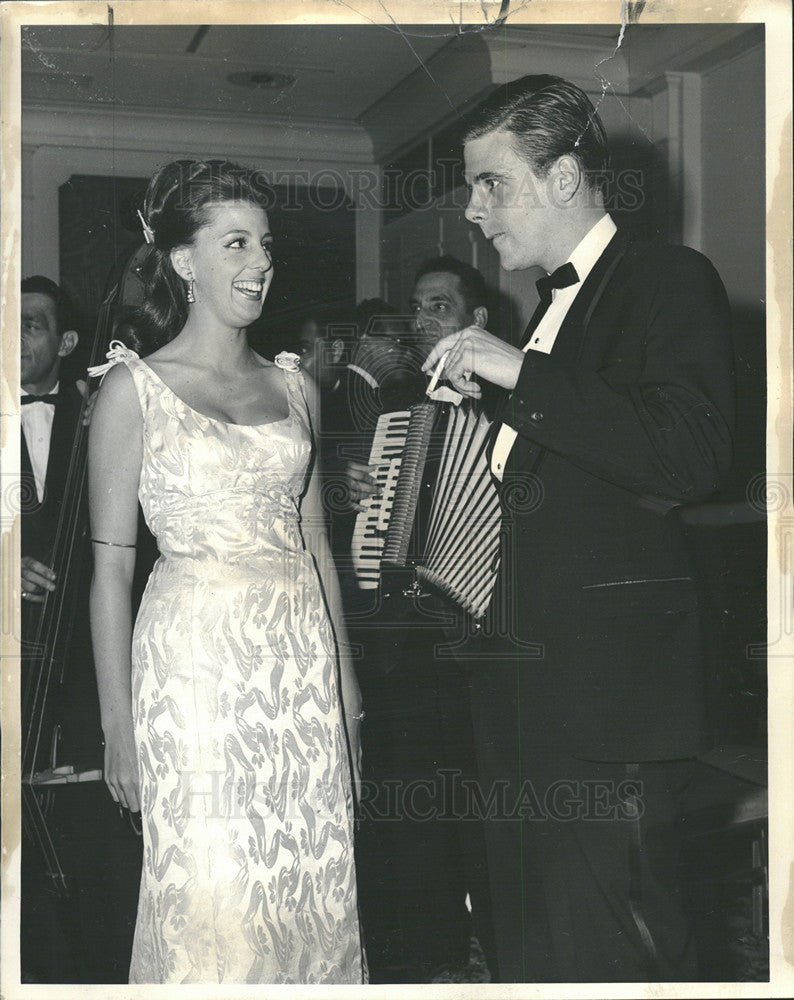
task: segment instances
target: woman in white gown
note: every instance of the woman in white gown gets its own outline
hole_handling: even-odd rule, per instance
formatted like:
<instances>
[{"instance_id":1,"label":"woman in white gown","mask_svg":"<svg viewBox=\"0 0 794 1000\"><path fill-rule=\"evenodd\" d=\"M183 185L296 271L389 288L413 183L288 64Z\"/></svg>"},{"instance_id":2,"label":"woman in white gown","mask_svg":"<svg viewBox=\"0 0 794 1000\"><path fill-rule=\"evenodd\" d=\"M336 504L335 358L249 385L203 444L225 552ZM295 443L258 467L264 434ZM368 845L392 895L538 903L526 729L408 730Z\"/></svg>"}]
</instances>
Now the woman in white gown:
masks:
<instances>
[{"instance_id":1,"label":"woman in white gown","mask_svg":"<svg viewBox=\"0 0 794 1000\"><path fill-rule=\"evenodd\" d=\"M91 612L105 746L105 779L115 801L142 815L145 854L129 982L360 983L365 980L353 857L353 783L357 778L360 697L346 647L337 582L327 543L312 450L313 389L289 354L268 363L249 348L245 328L259 316L274 270L264 188L255 174L225 162L177 161L158 171L148 187L144 217L153 248L146 311L157 349L143 360L119 344L113 345L92 420L89 456L91 520L95 559ZM138 499L160 551L133 628L129 612Z\"/></svg>"}]
</instances>

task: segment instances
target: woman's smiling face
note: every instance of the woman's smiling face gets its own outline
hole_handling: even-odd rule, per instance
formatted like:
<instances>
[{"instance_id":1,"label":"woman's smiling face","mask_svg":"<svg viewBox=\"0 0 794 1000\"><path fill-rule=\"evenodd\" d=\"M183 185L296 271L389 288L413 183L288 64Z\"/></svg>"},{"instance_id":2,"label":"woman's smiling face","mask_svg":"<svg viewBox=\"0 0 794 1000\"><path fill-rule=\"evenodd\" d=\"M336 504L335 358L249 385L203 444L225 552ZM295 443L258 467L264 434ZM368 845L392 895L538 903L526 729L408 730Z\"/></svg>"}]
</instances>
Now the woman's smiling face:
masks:
<instances>
[{"instance_id":1,"label":"woman's smiling face","mask_svg":"<svg viewBox=\"0 0 794 1000\"><path fill-rule=\"evenodd\" d=\"M237 329L246 327L259 316L273 275L272 254L272 241L267 214L263 208L253 203L236 201L211 204L206 207L206 222L198 231L192 246L174 249L172 258L179 274L185 278L189 272L194 281L195 302L190 308L198 314L208 314L224 326Z\"/></svg>"}]
</instances>

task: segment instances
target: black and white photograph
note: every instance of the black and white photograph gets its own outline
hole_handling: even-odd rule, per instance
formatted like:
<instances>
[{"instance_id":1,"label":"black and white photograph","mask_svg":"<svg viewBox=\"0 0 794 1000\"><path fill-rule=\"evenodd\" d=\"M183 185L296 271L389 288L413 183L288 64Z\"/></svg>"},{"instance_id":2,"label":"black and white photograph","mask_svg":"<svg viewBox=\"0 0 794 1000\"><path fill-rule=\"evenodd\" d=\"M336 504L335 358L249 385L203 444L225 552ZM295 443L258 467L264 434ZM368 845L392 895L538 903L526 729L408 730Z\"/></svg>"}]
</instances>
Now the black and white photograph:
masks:
<instances>
[{"instance_id":1,"label":"black and white photograph","mask_svg":"<svg viewBox=\"0 0 794 1000\"><path fill-rule=\"evenodd\" d=\"M193 986L215 996L350 996L353 985L375 996L789 996L794 985L794 813L791 784L794 520L791 309L791 7L775 0L751 6L660 0L289 3L3 2L2 19L2 997L147 996L155 984Z\"/></svg>"}]
</instances>

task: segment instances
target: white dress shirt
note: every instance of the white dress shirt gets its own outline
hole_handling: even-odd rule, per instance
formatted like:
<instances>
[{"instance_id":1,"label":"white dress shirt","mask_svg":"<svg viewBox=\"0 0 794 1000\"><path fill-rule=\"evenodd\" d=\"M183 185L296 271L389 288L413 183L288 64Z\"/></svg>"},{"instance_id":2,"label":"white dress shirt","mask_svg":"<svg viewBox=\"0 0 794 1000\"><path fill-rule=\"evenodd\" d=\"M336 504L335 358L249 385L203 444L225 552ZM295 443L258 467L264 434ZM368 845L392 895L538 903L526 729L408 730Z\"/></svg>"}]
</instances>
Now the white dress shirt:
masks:
<instances>
[{"instance_id":1,"label":"white dress shirt","mask_svg":"<svg viewBox=\"0 0 794 1000\"><path fill-rule=\"evenodd\" d=\"M530 350L550 354L563 322L582 285L617 231L615 224L609 215L604 215L588 232L567 259L575 267L579 281L565 288L552 290L552 301L530 339L523 348L524 353ZM504 468L518 433L507 424L502 423L494 445L491 462L492 473L500 482L503 478Z\"/></svg>"},{"instance_id":2,"label":"white dress shirt","mask_svg":"<svg viewBox=\"0 0 794 1000\"><path fill-rule=\"evenodd\" d=\"M44 497L50 442L55 410L54 404L37 401L21 406L21 423L35 481L38 500L40 504ZM55 394L59 392L59 382L49 392ZM20 396L30 395L23 391Z\"/></svg>"}]
</instances>

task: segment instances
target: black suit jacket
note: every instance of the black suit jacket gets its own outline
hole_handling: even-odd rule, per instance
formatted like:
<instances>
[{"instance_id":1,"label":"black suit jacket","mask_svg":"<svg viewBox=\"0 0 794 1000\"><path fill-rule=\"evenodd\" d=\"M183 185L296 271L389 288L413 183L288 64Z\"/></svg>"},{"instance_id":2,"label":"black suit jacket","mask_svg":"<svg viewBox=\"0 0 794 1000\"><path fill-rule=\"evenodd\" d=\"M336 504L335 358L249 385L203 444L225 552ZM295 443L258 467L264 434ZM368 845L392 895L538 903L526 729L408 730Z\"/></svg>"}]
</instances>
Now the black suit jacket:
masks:
<instances>
[{"instance_id":1,"label":"black suit jacket","mask_svg":"<svg viewBox=\"0 0 794 1000\"><path fill-rule=\"evenodd\" d=\"M75 386L62 383L59 389L51 433L44 495L42 501L38 502L35 482L24 432L21 435L21 493L23 498L22 509L22 554L30 556L48 565L52 562L54 541L61 512L72 449L79 424L82 398Z\"/></svg>"},{"instance_id":2,"label":"black suit jacket","mask_svg":"<svg viewBox=\"0 0 794 1000\"><path fill-rule=\"evenodd\" d=\"M22 601L23 672L23 731L29 724L30 703L45 653L55 652L57 682L50 682L42 745L49 748L51 728L58 724L60 728L57 763L72 764L79 769L102 767L102 749L98 702L91 647L88 610L91 559L86 498L83 491L69 562L68 593L55 592L58 603L48 609L60 611L61 626L57 635L64 641L68 635L68 646L60 642L53 648L52 639L39 626L44 605ZM29 453L23 431L21 445L21 474L23 502L21 532L21 553L53 567L58 528L63 509L69 466L80 419L82 398L77 388L62 381L54 413L43 500L38 502ZM65 584L65 566L54 566L60 587ZM49 762L43 758L37 761L37 767L46 766Z\"/></svg>"},{"instance_id":3,"label":"black suit jacket","mask_svg":"<svg viewBox=\"0 0 794 1000\"><path fill-rule=\"evenodd\" d=\"M511 633L505 649L517 638L543 644L542 657L521 664L531 701L522 710L525 725L543 729L573 753L596 760L632 761L693 756L703 747L703 715L698 618L691 564L674 511L677 505L700 501L714 491L731 462L734 398L729 309L723 285L709 261L689 248L633 243L617 233L587 278L563 322L551 354L528 351L517 384L500 416L518 432L501 489L507 544L493 611L499 610Z\"/></svg>"}]
</instances>

